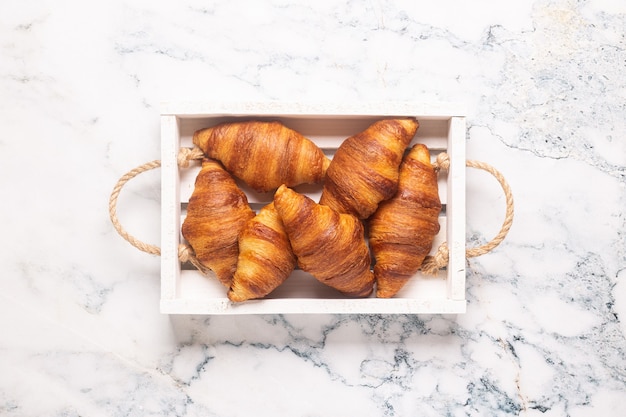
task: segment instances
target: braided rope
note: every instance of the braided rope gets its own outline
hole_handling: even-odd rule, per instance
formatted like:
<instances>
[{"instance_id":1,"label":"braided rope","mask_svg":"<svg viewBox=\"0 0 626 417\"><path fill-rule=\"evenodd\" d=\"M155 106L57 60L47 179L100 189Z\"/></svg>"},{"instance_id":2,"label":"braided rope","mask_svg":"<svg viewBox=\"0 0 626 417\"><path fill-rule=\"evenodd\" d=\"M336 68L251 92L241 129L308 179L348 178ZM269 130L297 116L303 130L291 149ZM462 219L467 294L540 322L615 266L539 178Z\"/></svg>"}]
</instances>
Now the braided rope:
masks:
<instances>
[{"instance_id":1,"label":"braided rope","mask_svg":"<svg viewBox=\"0 0 626 417\"><path fill-rule=\"evenodd\" d=\"M511 189L507 182L501 173L488 164L478 161L468 160L466 166L483 170L489 173L496 178L504 192L506 201L506 205L505 218L500 230L492 240L481 246L469 249L465 252L468 258L480 256L489 252L499 245L504 240L512 225L514 216L514 203Z\"/></svg>"},{"instance_id":2,"label":"braided rope","mask_svg":"<svg viewBox=\"0 0 626 417\"><path fill-rule=\"evenodd\" d=\"M506 207L505 218L500 230L494 238L485 244L477 247L466 250L466 258L481 256L491 251L501 243L508 233L512 225L514 216L514 202L511 189L503 175L491 165L480 161L468 160L465 166L486 171L496 178L504 192L506 200ZM422 272L429 275L435 275L442 268L448 265L449 257L449 250L447 242L443 242L438 248L434 255L425 257L421 267ZM448 154L444 152L438 154L435 163L433 164L434 168L438 173L441 170L448 170L450 162Z\"/></svg>"},{"instance_id":3,"label":"braided rope","mask_svg":"<svg viewBox=\"0 0 626 417\"><path fill-rule=\"evenodd\" d=\"M161 160L156 160L144 164L129 171L120 178L114 187L109 200L109 213L112 224L120 235L132 245L142 251L155 255L160 255L160 248L154 245L145 243L137 239L126 231L121 224L117 216L117 204L119 195L122 189L128 181L140 174L147 171L157 168L161 166Z\"/></svg>"},{"instance_id":4,"label":"braided rope","mask_svg":"<svg viewBox=\"0 0 626 417\"><path fill-rule=\"evenodd\" d=\"M118 234L126 240L133 246L142 251L151 254L161 256L161 249L157 246L145 243L137 239L126 231L119 221L117 214L117 204L120 192L126 183L141 173L161 167L161 160L156 160L141 165L129 171L120 178L114 187L109 200L109 213L111 221ZM196 147L192 148L181 148L177 156L177 162L180 167L185 168L189 167L191 160L195 160L202 159L204 154L201 149ZM193 249L187 244L182 243L179 246L178 255L180 262L190 262L202 272L208 271L195 257Z\"/></svg>"}]
</instances>

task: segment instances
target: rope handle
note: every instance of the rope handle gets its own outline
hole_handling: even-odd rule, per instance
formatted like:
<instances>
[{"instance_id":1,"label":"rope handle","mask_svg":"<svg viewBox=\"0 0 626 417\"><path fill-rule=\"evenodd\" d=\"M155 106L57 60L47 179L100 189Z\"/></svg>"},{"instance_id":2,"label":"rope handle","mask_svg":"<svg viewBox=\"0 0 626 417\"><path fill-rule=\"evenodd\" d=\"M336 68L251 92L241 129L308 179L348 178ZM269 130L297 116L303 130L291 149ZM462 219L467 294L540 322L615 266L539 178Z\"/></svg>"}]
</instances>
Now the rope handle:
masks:
<instances>
[{"instance_id":1,"label":"rope handle","mask_svg":"<svg viewBox=\"0 0 626 417\"><path fill-rule=\"evenodd\" d=\"M115 185L109 199L109 212L111 221L117 232L134 247L149 254L161 255L160 247L144 243L128 233L121 224L117 216L117 203L120 192L127 182L141 173L160 167L161 161L155 160L136 167L122 176ZM496 247L503 241L512 225L514 213L514 205L512 193L510 187L502 174L493 167L483 162L468 160L465 166L487 171L497 179L503 189L506 199L506 212L504 222L498 234L490 241L483 245L466 250L466 258L476 257L488 253ZM422 264L421 269L425 274L435 275L442 268L448 265L449 257L449 251L447 242L443 242L433 256L427 256ZM192 160L198 160L204 157L203 151L197 147L192 148L181 148L177 157L178 167L187 168ZM180 243L178 251L178 257L181 262L190 262L204 274L209 270L198 261L192 248L188 244ZM443 152L437 155L434 167L437 172L449 169L450 161L447 153Z\"/></svg>"},{"instance_id":2,"label":"rope handle","mask_svg":"<svg viewBox=\"0 0 626 417\"><path fill-rule=\"evenodd\" d=\"M506 207L505 218L500 230L492 240L483 245L466 250L466 259L483 255L491 251L501 243L508 233L512 225L514 214L514 202L511 189L505 178L500 172L490 165L481 161L467 160L465 166L483 170L494 176L499 183L505 195L506 201ZM449 251L447 242L443 242L438 248L435 254L431 256L427 256L424 260L421 267L422 272L429 275L433 275L437 274L438 270L448 265L449 257ZM443 152L438 154L434 165L435 171L448 170L450 165L449 157L447 153Z\"/></svg>"},{"instance_id":3,"label":"rope handle","mask_svg":"<svg viewBox=\"0 0 626 417\"><path fill-rule=\"evenodd\" d=\"M161 252L160 247L142 242L127 232L121 224L117 216L117 202L122 189L126 183L141 173L157 168L161 166L161 160L155 160L150 162L143 164L129 171L120 178L114 187L109 200L109 213L111 221L118 234L126 240L133 246L142 251L151 254L160 256ZM180 148L177 158L178 167L186 168L190 166L190 161L202 159L205 153L199 148L196 147L192 148ZM178 257L181 262L190 262L199 270L204 273L208 273L208 269L201 264L197 259L193 250L188 244L180 243L178 250Z\"/></svg>"}]
</instances>

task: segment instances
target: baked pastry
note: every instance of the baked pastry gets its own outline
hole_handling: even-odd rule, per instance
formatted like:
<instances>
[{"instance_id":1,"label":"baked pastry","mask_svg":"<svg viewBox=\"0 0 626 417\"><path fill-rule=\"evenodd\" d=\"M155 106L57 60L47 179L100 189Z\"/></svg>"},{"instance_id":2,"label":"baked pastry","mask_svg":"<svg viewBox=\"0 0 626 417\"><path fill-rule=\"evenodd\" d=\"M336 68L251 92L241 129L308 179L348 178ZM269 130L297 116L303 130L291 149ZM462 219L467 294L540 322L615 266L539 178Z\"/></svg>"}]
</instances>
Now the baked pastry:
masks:
<instances>
[{"instance_id":1,"label":"baked pastry","mask_svg":"<svg viewBox=\"0 0 626 417\"><path fill-rule=\"evenodd\" d=\"M416 119L409 118L403 119L386 119L375 122L365 130L346 139L338 148L327 170L322 193L319 203L328 206L337 212L353 214L361 219L368 218L376 209L380 202L390 198L396 193L398 177L398 169L405 151L416 132L419 125Z\"/></svg>"},{"instance_id":2,"label":"baked pastry","mask_svg":"<svg viewBox=\"0 0 626 417\"><path fill-rule=\"evenodd\" d=\"M369 245L375 260L374 271L377 288L377 297L386 298L394 296L418 270L424 259L430 252L435 235L439 232L440 226L437 220L441 210L441 204L438 192L437 175L430 161L430 152L424 144L415 144L405 157L400 168L398 191L394 197L381 203L369 220Z\"/></svg>"},{"instance_id":3,"label":"baked pastry","mask_svg":"<svg viewBox=\"0 0 626 417\"><path fill-rule=\"evenodd\" d=\"M249 205L245 193L238 188L235 181L219 162L205 157L202 162L202 167L196 178L194 189L188 203L187 214L182 226L182 234L194 251L197 259L204 266L212 270L223 285L229 288L236 268L238 255L238 237L246 222L255 215Z\"/></svg>"},{"instance_id":4,"label":"baked pastry","mask_svg":"<svg viewBox=\"0 0 626 417\"><path fill-rule=\"evenodd\" d=\"M221 124L197 131L193 134L193 143L203 150L207 156L221 161L227 170L257 191L265 192L274 190L281 185L294 186L305 183L317 183L322 180L330 162L321 149L306 137L276 121L267 122L261 121L245 121Z\"/></svg>"},{"instance_id":5,"label":"baked pastry","mask_svg":"<svg viewBox=\"0 0 626 417\"><path fill-rule=\"evenodd\" d=\"M367 297L373 292L374 277L370 269L371 259L365 239L363 225L355 216L339 213L326 206L319 205L310 198L282 185L275 193L274 202L277 211L283 222L299 267L312 275L321 282L349 296L356 297Z\"/></svg>"},{"instance_id":6,"label":"baked pastry","mask_svg":"<svg viewBox=\"0 0 626 417\"><path fill-rule=\"evenodd\" d=\"M291 248L287 235L273 203L270 203L262 208L255 217L248 221L239 236L239 252L237 266L230 289L227 296L231 301L240 302L252 299L261 298L267 295L286 280L296 266L296 259Z\"/></svg>"}]
</instances>

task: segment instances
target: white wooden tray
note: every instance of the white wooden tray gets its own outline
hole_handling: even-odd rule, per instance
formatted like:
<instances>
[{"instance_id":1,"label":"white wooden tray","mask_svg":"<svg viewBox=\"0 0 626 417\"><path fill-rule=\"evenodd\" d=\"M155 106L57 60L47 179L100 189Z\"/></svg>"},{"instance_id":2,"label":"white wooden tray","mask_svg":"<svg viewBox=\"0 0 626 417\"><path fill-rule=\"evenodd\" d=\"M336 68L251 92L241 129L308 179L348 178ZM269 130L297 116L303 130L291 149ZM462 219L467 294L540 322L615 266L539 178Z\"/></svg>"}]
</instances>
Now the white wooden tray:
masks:
<instances>
[{"instance_id":1,"label":"white wooden tray","mask_svg":"<svg viewBox=\"0 0 626 417\"><path fill-rule=\"evenodd\" d=\"M161 303L160 312L170 314L281 314L304 313L412 314L423 313L465 313L465 288L465 118L462 106L446 104L394 103L342 105L334 104L260 103L181 103L163 103L161 115L162 155ZM440 197L444 208L440 216L441 228L433 246L433 252L443 241L448 243L450 258L448 266L435 277L418 274L392 299L367 298L359 299L348 298L325 286L303 271L295 270L291 277L265 299L236 303L230 302L226 296L226 290L215 278L203 275L190 265L182 264L178 259L178 246L182 239L180 230L187 202L193 190L195 179L200 166L198 161L187 168L178 168L177 155L180 147L193 147L191 137L196 130L223 122L250 119L277 119L315 142L330 157L345 138L363 130L376 120L394 116L415 116L421 124L413 141L427 144L434 159L438 153L446 151L450 158L450 168L447 174L440 174ZM254 210L271 201L273 194L257 193L242 185ZM298 189L317 201L321 192L321 186L305 186Z\"/></svg>"}]
</instances>

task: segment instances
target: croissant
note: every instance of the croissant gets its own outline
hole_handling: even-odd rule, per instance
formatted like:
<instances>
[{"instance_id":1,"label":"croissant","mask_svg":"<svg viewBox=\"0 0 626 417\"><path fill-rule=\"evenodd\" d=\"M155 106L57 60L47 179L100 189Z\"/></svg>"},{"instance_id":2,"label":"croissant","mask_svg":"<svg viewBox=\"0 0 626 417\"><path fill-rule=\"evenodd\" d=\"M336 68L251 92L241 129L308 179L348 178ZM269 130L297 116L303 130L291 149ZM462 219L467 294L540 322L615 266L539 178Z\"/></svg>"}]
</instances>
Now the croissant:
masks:
<instances>
[{"instance_id":1,"label":"croissant","mask_svg":"<svg viewBox=\"0 0 626 417\"><path fill-rule=\"evenodd\" d=\"M416 119L386 119L375 122L365 130L344 140L337 150L327 170L324 185L319 203L328 206L337 211L352 214L361 219L367 218L374 212L381 201L391 198L396 193L398 177L398 169L407 146L414 136L419 125Z\"/></svg>"},{"instance_id":2,"label":"croissant","mask_svg":"<svg viewBox=\"0 0 626 417\"><path fill-rule=\"evenodd\" d=\"M237 266L229 292L228 297L231 301L238 302L264 297L285 281L295 267L296 261L284 228L272 202L261 209L255 217L248 221L239 236L239 253Z\"/></svg>"},{"instance_id":3,"label":"croissant","mask_svg":"<svg viewBox=\"0 0 626 417\"><path fill-rule=\"evenodd\" d=\"M394 296L418 269L431 249L434 237L439 231L438 217L441 210L441 205L438 192L437 175L430 161L430 152L424 144L415 144L405 157L400 167L398 191L394 197L380 204L377 210L369 220L369 245L375 260L374 271L377 287L377 297L386 298Z\"/></svg>"},{"instance_id":4,"label":"croissant","mask_svg":"<svg viewBox=\"0 0 626 417\"><path fill-rule=\"evenodd\" d=\"M207 156L221 161L227 170L256 190L264 192L276 189L282 184L290 186L306 183L317 183L322 180L330 162L321 149L310 140L294 130L288 128L278 121L267 122L259 121L245 121L241 122L225 123L197 131L193 134L193 143L203 150Z\"/></svg>"},{"instance_id":5,"label":"croissant","mask_svg":"<svg viewBox=\"0 0 626 417\"><path fill-rule=\"evenodd\" d=\"M202 167L196 178L194 189L187 206L187 214L181 229L183 237L188 241L200 263L213 271L221 283L228 288L236 268L238 253L238 236L247 221L255 216L248 203L247 197L237 186L234 180L218 161L205 158L202 162Z\"/></svg>"},{"instance_id":6,"label":"croissant","mask_svg":"<svg viewBox=\"0 0 626 417\"><path fill-rule=\"evenodd\" d=\"M299 266L303 270L313 275L319 281L349 296L358 297L367 297L373 292L374 277L370 269L371 259L365 239L363 224L353 215L338 213L330 208L316 203L308 197L282 185L275 193L274 204L284 225Z\"/></svg>"}]
</instances>

